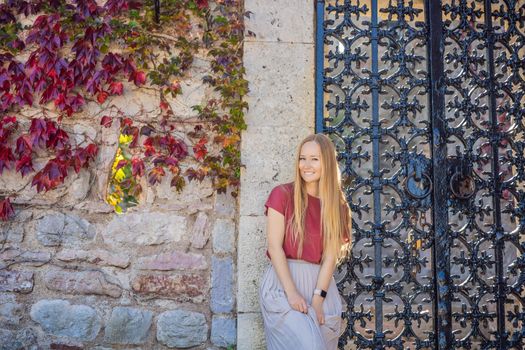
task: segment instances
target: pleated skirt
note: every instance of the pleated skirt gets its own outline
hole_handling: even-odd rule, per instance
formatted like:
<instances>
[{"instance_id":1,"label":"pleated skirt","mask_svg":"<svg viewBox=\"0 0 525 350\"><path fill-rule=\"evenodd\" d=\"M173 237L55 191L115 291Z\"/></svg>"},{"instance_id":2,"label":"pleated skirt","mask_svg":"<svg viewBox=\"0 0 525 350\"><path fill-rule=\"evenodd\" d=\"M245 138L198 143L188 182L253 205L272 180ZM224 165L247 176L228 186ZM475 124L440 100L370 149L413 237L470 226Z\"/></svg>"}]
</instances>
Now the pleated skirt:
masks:
<instances>
[{"instance_id":1,"label":"pleated skirt","mask_svg":"<svg viewBox=\"0 0 525 350\"><path fill-rule=\"evenodd\" d=\"M283 288L272 265L271 264L265 273L260 288L259 298L264 324L267 346L267 350L336 350L338 341L343 329L341 314L343 309L342 301L333 278L327 291L327 295L323 303L323 309L325 316L325 325L319 325L315 311L311 305L313 293L316 286L320 265L313 264L305 261L288 259L288 264L292 278L298 291L305 299L308 305L308 314L293 310L289 304Z\"/></svg>"}]
</instances>

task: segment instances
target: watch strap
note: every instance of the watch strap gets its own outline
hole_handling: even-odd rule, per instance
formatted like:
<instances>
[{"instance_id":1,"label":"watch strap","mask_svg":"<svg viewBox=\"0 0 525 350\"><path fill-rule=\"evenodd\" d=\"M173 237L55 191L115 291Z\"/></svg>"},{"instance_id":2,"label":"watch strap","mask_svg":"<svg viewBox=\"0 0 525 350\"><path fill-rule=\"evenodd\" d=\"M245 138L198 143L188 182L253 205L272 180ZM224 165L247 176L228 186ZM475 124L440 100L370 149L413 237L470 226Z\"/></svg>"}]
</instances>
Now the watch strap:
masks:
<instances>
[{"instance_id":1,"label":"watch strap","mask_svg":"<svg viewBox=\"0 0 525 350\"><path fill-rule=\"evenodd\" d=\"M314 293L312 294L317 295L318 295L322 297L323 298L325 298L327 294L327 292L321 289L316 288L315 290L314 288Z\"/></svg>"}]
</instances>

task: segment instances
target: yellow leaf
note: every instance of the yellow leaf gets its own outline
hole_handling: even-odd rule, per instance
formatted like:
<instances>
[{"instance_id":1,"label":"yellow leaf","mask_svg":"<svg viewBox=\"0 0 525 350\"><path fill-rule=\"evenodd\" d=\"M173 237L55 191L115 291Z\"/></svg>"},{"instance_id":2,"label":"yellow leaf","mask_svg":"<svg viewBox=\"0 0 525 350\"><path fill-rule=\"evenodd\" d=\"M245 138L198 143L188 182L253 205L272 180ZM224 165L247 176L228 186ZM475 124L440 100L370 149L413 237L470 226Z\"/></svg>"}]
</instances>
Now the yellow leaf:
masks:
<instances>
[{"instance_id":1,"label":"yellow leaf","mask_svg":"<svg viewBox=\"0 0 525 350\"><path fill-rule=\"evenodd\" d=\"M120 134L119 139L119 143L123 144L127 144L131 142L133 140L133 136L132 135L128 135Z\"/></svg>"}]
</instances>

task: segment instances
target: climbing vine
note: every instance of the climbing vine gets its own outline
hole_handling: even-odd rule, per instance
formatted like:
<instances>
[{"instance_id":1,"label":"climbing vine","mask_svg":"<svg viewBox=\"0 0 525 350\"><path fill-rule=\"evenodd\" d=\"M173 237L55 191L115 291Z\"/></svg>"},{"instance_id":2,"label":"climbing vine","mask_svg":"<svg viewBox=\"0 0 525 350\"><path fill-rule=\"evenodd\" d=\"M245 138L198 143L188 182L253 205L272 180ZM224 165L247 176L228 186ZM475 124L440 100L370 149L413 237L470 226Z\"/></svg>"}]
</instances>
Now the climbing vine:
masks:
<instances>
[{"instance_id":1,"label":"climbing vine","mask_svg":"<svg viewBox=\"0 0 525 350\"><path fill-rule=\"evenodd\" d=\"M180 191L188 181L200 181L209 177L218 192L225 192L229 186L235 196L239 182L240 156L239 152L240 132L245 128L244 113L248 106L243 99L248 90L242 63L243 15L240 0L164 0L161 7L155 7L155 1L108 0L103 3L92 0L9 0L0 6L0 177L5 170L18 172L22 177L29 176L37 192L52 190L64 182L68 175L92 164L100 146L92 142L82 147L76 145L62 125L63 118L74 118L89 101L106 107L113 97L126 94L126 86L133 84L141 89L156 89L159 93L159 117L150 123L138 122L121 111L103 116L96 122L106 127L119 122L120 132L119 143L110 178L107 200L119 213L136 204L142 189L143 177L151 187L171 173L171 186ZM168 100L182 94L181 83L192 66L195 56L204 53L211 62L211 70L202 81L215 90L214 96L201 105L193 106L198 121L183 138L178 127L185 122L176 116ZM0 219L5 220L15 215L9 195L0 198ZM42 115L24 119L19 117L20 110L28 107L42 108ZM35 168L32 160L43 152L48 156L47 162ZM51 109L59 116L51 119L46 111ZM185 160L189 166L180 167Z\"/></svg>"}]
</instances>

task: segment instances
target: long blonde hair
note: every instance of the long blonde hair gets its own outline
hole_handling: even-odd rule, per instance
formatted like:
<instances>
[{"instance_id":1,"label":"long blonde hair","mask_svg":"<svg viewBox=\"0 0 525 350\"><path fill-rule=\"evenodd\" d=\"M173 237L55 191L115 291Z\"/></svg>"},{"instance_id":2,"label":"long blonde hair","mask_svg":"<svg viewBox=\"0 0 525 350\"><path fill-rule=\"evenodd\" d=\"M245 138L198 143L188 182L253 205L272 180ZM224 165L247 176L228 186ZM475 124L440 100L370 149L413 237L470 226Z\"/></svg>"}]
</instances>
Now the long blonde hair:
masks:
<instances>
[{"instance_id":1,"label":"long blonde hair","mask_svg":"<svg viewBox=\"0 0 525 350\"><path fill-rule=\"evenodd\" d=\"M321 226L323 238L323 258L329 253L334 255L338 261L347 254L351 241L345 242L345 237L347 233L350 241L351 231L351 215L349 207L341 187L340 173L334 145L328 137L322 134L314 134L305 138L299 145L297 152L295 164L295 176L293 197L294 201L294 211L292 221L293 240L299 243L298 250L298 256L301 257L303 247L305 231L305 217L308 200L308 196L305 183L301 176L299 168L299 162L301 149L304 144L311 141L315 142L319 145L321 152L320 156L321 162L321 174L319 182L319 196L321 204Z\"/></svg>"}]
</instances>

